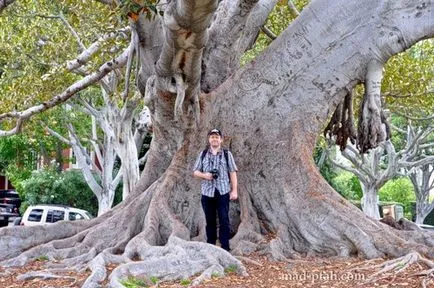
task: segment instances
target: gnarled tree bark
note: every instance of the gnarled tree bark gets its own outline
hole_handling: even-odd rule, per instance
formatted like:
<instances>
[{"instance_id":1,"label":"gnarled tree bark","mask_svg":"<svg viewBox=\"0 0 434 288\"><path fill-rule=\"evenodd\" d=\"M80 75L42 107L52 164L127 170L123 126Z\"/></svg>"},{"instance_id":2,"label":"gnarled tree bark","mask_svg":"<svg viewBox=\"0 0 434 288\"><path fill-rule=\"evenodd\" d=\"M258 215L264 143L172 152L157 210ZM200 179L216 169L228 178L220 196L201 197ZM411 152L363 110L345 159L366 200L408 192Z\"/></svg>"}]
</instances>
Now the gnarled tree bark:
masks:
<instances>
[{"instance_id":1,"label":"gnarled tree bark","mask_svg":"<svg viewBox=\"0 0 434 288\"><path fill-rule=\"evenodd\" d=\"M431 20L433 3L422 1L333 1L319 0L311 3L294 23L274 41L267 50L253 61L235 72L220 85L206 94L197 95L199 82L189 80L200 74L177 68L170 73L171 61L183 55L182 47L174 54L161 56L156 75L145 75L150 71L141 71L140 90L144 93L151 112L154 135L145 172L135 191L121 205L90 222L57 224L48 227L10 228L1 230L0 251L1 265L21 265L40 255L65 259L62 264L77 268L90 267L92 273L84 287L95 287L107 274L105 264L118 263L110 279L111 287L119 287L119 281L127 275L149 275L157 271L160 278L181 278L205 271L198 281L231 264L237 265L239 274L245 272L239 262L226 251L190 240L204 240L204 218L200 205L199 184L191 178L193 162L204 145L201 141L210 127L221 127L239 165L240 225L231 242L233 253L242 255L261 248L277 259L291 258L294 254L358 256L369 258L385 256L401 256L413 250L433 258L434 241L428 234L421 232L397 234L392 228L366 217L333 190L320 175L313 162L312 153L316 138L329 114L355 84L364 80L369 62L379 58L383 60L407 48L417 41L434 35L434 25ZM168 36L176 34L177 39L165 39L165 44L185 40L188 35L201 35L208 25L217 1L186 1L170 1L164 17L173 16ZM200 100L200 121L185 108L174 118L175 104L184 88L186 108ZM187 85L170 85L171 73L186 73ZM258 245L266 232L273 232L276 236L268 245ZM201 56L195 45L192 53L185 53L185 59ZM139 54L142 61L146 47L144 43ZM25 238L31 233L41 236L37 238ZM138 30L139 39L143 39L143 30ZM170 71L167 76L160 71ZM56 236L58 229L63 235ZM193 30L196 25L201 29Z\"/></svg>"}]
</instances>

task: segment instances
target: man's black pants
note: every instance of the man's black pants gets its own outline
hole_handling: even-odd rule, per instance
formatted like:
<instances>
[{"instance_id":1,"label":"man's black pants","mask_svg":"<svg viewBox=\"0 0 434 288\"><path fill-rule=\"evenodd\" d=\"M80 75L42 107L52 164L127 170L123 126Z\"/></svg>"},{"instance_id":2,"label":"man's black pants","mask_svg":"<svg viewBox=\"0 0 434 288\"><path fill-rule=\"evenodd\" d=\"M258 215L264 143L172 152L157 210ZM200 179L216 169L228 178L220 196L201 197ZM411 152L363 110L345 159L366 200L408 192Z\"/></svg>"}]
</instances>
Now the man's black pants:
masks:
<instances>
[{"instance_id":1,"label":"man's black pants","mask_svg":"<svg viewBox=\"0 0 434 288\"><path fill-rule=\"evenodd\" d=\"M229 236L230 232L229 221L229 192L224 195L220 195L219 191L215 189L214 197L210 197L203 195L201 201L202 205L206 218L206 226L207 242L211 244L215 245L217 237L216 212L218 213L219 221L219 238L222 248L229 251Z\"/></svg>"}]
</instances>

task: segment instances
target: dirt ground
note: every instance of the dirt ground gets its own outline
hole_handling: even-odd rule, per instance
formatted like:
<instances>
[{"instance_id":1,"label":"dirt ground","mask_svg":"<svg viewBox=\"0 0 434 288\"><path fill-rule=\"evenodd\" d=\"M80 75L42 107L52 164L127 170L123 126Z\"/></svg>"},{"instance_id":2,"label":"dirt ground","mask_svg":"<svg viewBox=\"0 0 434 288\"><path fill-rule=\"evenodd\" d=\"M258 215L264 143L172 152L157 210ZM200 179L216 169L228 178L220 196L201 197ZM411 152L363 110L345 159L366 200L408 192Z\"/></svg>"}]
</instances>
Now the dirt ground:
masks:
<instances>
[{"instance_id":1,"label":"dirt ground","mask_svg":"<svg viewBox=\"0 0 434 288\"><path fill-rule=\"evenodd\" d=\"M434 287L434 275L430 278L414 275L428 268L422 264L413 264L406 270L397 274L393 272L384 274L382 279L372 282L366 280L379 269L371 266L382 263L385 259L377 259L369 261L353 258L349 259L329 258L306 258L289 262L273 262L260 255L251 255L249 259L256 261L255 265L249 260L241 260L247 269L249 276L245 277L237 275L232 269L227 269L225 277L215 276L198 287L259 287L275 288L288 287L334 287L338 288L355 287L409 287L423 287L423 281L426 287ZM67 279L60 279L44 280L36 278L31 280L21 281L17 280L17 276L28 271L35 271L43 269L47 261L39 260L28 264L24 267L4 269L0 266L0 288L16 288L81 287L90 272L82 273L71 272L63 275L71 277ZM187 287L193 278L169 282L161 282L149 287L160 287L164 288ZM370 265L370 269L357 271L357 267Z\"/></svg>"}]
</instances>

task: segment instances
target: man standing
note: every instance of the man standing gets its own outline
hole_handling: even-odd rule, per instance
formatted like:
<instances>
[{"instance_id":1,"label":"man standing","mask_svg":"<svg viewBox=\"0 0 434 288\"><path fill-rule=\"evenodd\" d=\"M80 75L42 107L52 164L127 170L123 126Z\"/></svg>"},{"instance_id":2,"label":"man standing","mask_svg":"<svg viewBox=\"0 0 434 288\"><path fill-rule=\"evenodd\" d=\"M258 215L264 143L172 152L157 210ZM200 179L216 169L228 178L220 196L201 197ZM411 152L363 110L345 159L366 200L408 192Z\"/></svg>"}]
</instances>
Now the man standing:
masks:
<instances>
[{"instance_id":1,"label":"man standing","mask_svg":"<svg viewBox=\"0 0 434 288\"><path fill-rule=\"evenodd\" d=\"M222 248L228 251L230 250L229 243L229 236L230 232L229 221L229 200L233 200L237 199L237 168L231 152L220 147L223 141L223 135L219 129L212 129L208 134L209 147L201 153L198 157L194 167L194 176L202 179L201 188L202 197L201 201L206 219L206 226L207 242L215 245L217 237L216 216L216 211L219 218L219 238Z\"/></svg>"}]
</instances>

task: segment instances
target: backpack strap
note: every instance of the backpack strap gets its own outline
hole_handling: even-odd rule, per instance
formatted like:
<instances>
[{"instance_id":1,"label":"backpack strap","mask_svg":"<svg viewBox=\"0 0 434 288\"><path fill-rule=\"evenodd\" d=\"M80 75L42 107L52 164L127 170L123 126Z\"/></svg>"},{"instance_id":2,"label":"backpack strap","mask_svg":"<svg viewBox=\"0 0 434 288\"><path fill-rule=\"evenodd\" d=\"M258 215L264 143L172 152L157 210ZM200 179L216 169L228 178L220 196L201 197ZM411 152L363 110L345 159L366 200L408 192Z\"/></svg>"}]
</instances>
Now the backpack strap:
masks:
<instances>
[{"instance_id":1,"label":"backpack strap","mask_svg":"<svg viewBox=\"0 0 434 288\"><path fill-rule=\"evenodd\" d=\"M208 150L208 148L207 148L203 150L201 154L201 163L202 167L201 171L202 170L201 172L203 172L203 161L205 157Z\"/></svg>"},{"instance_id":2,"label":"backpack strap","mask_svg":"<svg viewBox=\"0 0 434 288\"><path fill-rule=\"evenodd\" d=\"M223 149L224 156L226 161L227 167L228 177L230 183L231 178L230 180L229 164L229 160L228 151L227 149Z\"/></svg>"}]
</instances>

